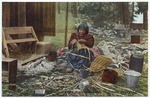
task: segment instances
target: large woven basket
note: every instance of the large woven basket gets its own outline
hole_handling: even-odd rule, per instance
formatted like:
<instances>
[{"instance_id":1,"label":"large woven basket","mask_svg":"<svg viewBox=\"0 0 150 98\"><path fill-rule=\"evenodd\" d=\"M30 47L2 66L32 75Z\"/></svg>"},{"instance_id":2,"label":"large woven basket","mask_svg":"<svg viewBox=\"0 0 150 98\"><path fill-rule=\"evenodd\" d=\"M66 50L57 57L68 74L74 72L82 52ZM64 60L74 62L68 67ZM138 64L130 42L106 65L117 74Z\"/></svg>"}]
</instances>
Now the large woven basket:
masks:
<instances>
[{"instance_id":1,"label":"large woven basket","mask_svg":"<svg viewBox=\"0 0 150 98\"><path fill-rule=\"evenodd\" d=\"M91 64L90 67L90 71L93 72L97 72L101 70L101 69L106 67L109 66L109 65L112 61L113 60L109 58L104 56L105 55L101 55L96 58L94 60Z\"/></svg>"}]
</instances>

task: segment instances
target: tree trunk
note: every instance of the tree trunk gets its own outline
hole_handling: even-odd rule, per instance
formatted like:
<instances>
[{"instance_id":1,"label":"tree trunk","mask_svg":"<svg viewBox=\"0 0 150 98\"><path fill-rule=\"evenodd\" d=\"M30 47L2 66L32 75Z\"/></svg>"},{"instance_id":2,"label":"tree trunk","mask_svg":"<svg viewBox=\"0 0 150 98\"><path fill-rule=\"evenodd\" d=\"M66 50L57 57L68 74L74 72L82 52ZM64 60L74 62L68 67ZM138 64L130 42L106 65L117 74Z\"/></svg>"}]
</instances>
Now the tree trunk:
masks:
<instances>
[{"instance_id":1,"label":"tree trunk","mask_svg":"<svg viewBox=\"0 0 150 98\"><path fill-rule=\"evenodd\" d=\"M128 2L126 2L124 3L125 7L124 13L126 14L124 14L125 16L124 15L125 21L125 26L127 27L128 26L130 22L130 18L129 9L128 10L129 7Z\"/></svg>"},{"instance_id":2,"label":"tree trunk","mask_svg":"<svg viewBox=\"0 0 150 98\"><path fill-rule=\"evenodd\" d=\"M76 17L77 17L77 3L75 1L73 4L73 16Z\"/></svg>"},{"instance_id":3,"label":"tree trunk","mask_svg":"<svg viewBox=\"0 0 150 98\"><path fill-rule=\"evenodd\" d=\"M132 23L134 19L134 1L132 4L132 14L130 23Z\"/></svg>"},{"instance_id":4,"label":"tree trunk","mask_svg":"<svg viewBox=\"0 0 150 98\"><path fill-rule=\"evenodd\" d=\"M71 12L73 16L73 17L77 17L77 2L72 2L71 5Z\"/></svg>"},{"instance_id":5,"label":"tree trunk","mask_svg":"<svg viewBox=\"0 0 150 98\"><path fill-rule=\"evenodd\" d=\"M129 16L128 3L126 2L119 2L118 7L120 11L120 17L119 15L121 23L125 25L126 27L129 23Z\"/></svg>"},{"instance_id":6,"label":"tree trunk","mask_svg":"<svg viewBox=\"0 0 150 98\"><path fill-rule=\"evenodd\" d=\"M144 11L143 16L143 29L147 30L148 26L148 22L146 21L148 21L147 16L147 11Z\"/></svg>"}]
</instances>

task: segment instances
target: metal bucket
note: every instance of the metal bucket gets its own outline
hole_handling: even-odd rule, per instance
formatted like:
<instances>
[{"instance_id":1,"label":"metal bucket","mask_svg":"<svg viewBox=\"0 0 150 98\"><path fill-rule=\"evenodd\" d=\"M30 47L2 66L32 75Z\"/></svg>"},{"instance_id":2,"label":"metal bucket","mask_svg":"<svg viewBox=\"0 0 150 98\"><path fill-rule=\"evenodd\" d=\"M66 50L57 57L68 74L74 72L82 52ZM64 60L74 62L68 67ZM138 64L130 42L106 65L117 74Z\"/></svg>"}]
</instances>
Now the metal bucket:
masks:
<instances>
[{"instance_id":1,"label":"metal bucket","mask_svg":"<svg viewBox=\"0 0 150 98\"><path fill-rule=\"evenodd\" d=\"M142 74L138 72L133 70L128 70L124 72L124 73L126 80L127 87L133 87L137 85L138 83L139 78L141 75Z\"/></svg>"},{"instance_id":2,"label":"metal bucket","mask_svg":"<svg viewBox=\"0 0 150 98\"><path fill-rule=\"evenodd\" d=\"M86 80L82 81L79 83L79 89L85 91L89 88L89 82Z\"/></svg>"}]
</instances>

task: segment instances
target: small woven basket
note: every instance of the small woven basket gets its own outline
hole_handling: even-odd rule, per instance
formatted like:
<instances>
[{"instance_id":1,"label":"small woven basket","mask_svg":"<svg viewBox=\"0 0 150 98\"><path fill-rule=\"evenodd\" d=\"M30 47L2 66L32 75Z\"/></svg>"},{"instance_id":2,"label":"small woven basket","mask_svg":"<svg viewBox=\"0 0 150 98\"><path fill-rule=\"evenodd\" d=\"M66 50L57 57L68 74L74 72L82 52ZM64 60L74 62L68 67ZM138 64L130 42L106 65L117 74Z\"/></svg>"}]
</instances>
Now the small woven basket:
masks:
<instances>
[{"instance_id":1,"label":"small woven basket","mask_svg":"<svg viewBox=\"0 0 150 98\"><path fill-rule=\"evenodd\" d=\"M94 60L91 64L90 67L90 71L93 72L97 72L101 70L103 68L109 66L109 65L112 61L113 60L109 58L104 56L105 55L101 55L96 58Z\"/></svg>"}]
</instances>

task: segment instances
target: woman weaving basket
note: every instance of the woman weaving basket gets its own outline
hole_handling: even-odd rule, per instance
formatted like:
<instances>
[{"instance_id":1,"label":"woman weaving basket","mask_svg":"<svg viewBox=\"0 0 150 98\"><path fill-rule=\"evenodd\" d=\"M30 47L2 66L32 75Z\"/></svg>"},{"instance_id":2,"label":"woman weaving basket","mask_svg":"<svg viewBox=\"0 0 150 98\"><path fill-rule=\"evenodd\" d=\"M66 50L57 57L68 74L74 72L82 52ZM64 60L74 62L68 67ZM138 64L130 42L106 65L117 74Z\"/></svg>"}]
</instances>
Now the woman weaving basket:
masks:
<instances>
[{"instance_id":1,"label":"woman weaving basket","mask_svg":"<svg viewBox=\"0 0 150 98\"><path fill-rule=\"evenodd\" d=\"M88 49L91 48L92 48L94 44L94 39L92 35L90 34L89 33L89 27L85 24L80 24L77 29L77 33L72 33L69 41L68 47L71 51L71 52L67 54L66 59L67 61L67 65L66 72L71 72L75 69L78 69L83 70L79 73L86 72L84 73L88 74L88 72L87 68L89 68L92 61L93 61L94 57L94 56L91 50ZM80 77L85 78L88 76L86 75Z\"/></svg>"}]
</instances>

